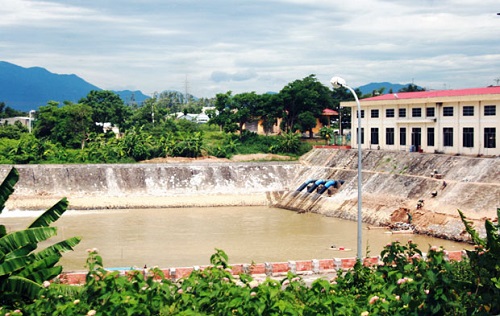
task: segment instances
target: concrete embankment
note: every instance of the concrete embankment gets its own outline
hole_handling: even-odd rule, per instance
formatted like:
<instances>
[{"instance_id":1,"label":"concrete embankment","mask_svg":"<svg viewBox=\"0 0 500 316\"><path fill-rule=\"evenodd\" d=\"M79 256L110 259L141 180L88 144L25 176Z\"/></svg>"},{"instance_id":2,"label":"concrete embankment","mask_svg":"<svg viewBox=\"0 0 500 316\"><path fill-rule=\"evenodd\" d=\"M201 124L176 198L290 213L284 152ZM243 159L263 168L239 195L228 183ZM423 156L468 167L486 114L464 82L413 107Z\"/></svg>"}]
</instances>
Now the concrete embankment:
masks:
<instances>
[{"instance_id":1,"label":"concrete embankment","mask_svg":"<svg viewBox=\"0 0 500 316\"><path fill-rule=\"evenodd\" d=\"M357 150L313 149L302 157L300 163L280 162L195 162L183 163L64 165L17 165L20 176L15 192L6 205L8 209L46 209L63 197L67 197L72 209L184 207L250 205L272 205L302 212L315 212L323 215L355 220L357 216ZM483 234L484 218L496 219L496 208L500 206L500 159L452 156L431 154L364 150L362 159L363 169L363 221L373 225L387 225L394 222L407 220L406 212L411 211L416 232L457 240L468 239L458 215L457 209L461 209ZM305 181L310 178L345 180L344 184L330 194L298 193L294 191ZM12 166L2 165L0 169L0 178L4 177ZM419 199L425 199L423 208L416 211L415 207ZM430 177L434 170L438 171L439 177ZM431 191L437 191L437 197L431 197Z\"/></svg>"},{"instance_id":2,"label":"concrete embankment","mask_svg":"<svg viewBox=\"0 0 500 316\"><path fill-rule=\"evenodd\" d=\"M485 218L496 219L496 208L500 206L500 158L482 158L400 152L375 151L363 151L362 164L363 221L375 225L387 225L394 222L407 220L407 211L411 212L416 230L420 233L457 240L465 240L469 238L464 232L464 227L458 215L458 209L464 212L467 217L473 220L476 227L484 234L483 227ZM302 157L301 161L304 167L296 177L298 183L311 179L342 179L346 182L329 196L325 193L320 196L315 193L287 193L280 203L281 207L303 211L309 211L331 216L355 220L357 216L357 150L315 149ZM424 208L417 210L416 206L418 199L424 199ZM438 177L431 176L434 170L438 170ZM432 197L432 191L437 191L437 196Z\"/></svg>"},{"instance_id":3,"label":"concrete embankment","mask_svg":"<svg viewBox=\"0 0 500 316\"><path fill-rule=\"evenodd\" d=\"M292 183L290 176L303 166L297 163L266 162L258 163L251 162L241 163L221 163L193 162L191 163L144 164L103 164L81 165L15 165L20 175L19 181L15 187L15 192L6 204L7 208L25 210L46 209L63 197L67 197L70 202L70 208L77 209L180 207L250 205L270 205ZM2 165L0 169L0 178L4 178L12 166Z\"/></svg>"}]
</instances>

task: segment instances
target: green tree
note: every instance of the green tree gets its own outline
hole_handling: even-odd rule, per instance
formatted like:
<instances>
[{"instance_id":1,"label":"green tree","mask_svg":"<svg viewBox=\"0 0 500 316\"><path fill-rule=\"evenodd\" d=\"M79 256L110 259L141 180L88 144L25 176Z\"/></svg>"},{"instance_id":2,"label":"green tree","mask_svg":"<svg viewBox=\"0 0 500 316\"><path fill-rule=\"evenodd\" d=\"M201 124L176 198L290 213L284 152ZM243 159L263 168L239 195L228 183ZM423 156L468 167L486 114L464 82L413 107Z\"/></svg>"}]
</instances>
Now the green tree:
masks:
<instances>
[{"instance_id":1,"label":"green tree","mask_svg":"<svg viewBox=\"0 0 500 316\"><path fill-rule=\"evenodd\" d=\"M57 139L65 146L74 148L78 146L82 149L85 147L85 143L91 130L94 125L92 119L92 109L90 106L83 104L76 104L68 103L59 109L59 119L54 132L57 133Z\"/></svg>"},{"instance_id":2,"label":"green tree","mask_svg":"<svg viewBox=\"0 0 500 316\"><path fill-rule=\"evenodd\" d=\"M37 118L34 123L33 133L37 138L44 139L52 139L54 130L59 121L59 103L54 101L50 101L44 106L40 106L37 113Z\"/></svg>"},{"instance_id":3,"label":"green tree","mask_svg":"<svg viewBox=\"0 0 500 316\"><path fill-rule=\"evenodd\" d=\"M1 103L0 101L0 118L5 118L21 116L27 116L27 113L25 112L16 110L8 106L2 101Z\"/></svg>"},{"instance_id":4,"label":"green tree","mask_svg":"<svg viewBox=\"0 0 500 316\"><path fill-rule=\"evenodd\" d=\"M408 84L408 86L402 88L397 92L412 92L425 91L425 88L420 87L412 83L410 84Z\"/></svg>"},{"instance_id":5,"label":"green tree","mask_svg":"<svg viewBox=\"0 0 500 316\"><path fill-rule=\"evenodd\" d=\"M234 121L238 123L240 135L243 133L243 126L247 123L253 120L257 119L257 109L259 105L261 97L254 92L244 93L238 94L233 97L233 111Z\"/></svg>"},{"instance_id":6,"label":"green tree","mask_svg":"<svg viewBox=\"0 0 500 316\"><path fill-rule=\"evenodd\" d=\"M331 107L332 101L330 93L331 90L319 83L313 74L301 80L297 80L284 87L279 93L283 104L283 108L286 113L284 120L284 125L285 131L294 131L299 115L304 112L310 112L314 117L319 118L323 109Z\"/></svg>"},{"instance_id":7,"label":"green tree","mask_svg":"<svg viewBox=\"0 0 500 316\"><path fill-rule=\"evenodd\" d=\"M44 140L49 140L55 143L59 143L65 147L74 148L84 148L86 138L95 125L92 120L93 112L90 106L83 104L76 104L66 101L64 105L60 108L57 102L50 102L45 106L41 106L38 112L37 119L35 122L34 133L37 138Z\"/></svg>"},{"instance_id":8,"label":"green tree","mask_svg":"<svg viewBox=\"0 0 500 316\"><path fill-rule=\"evenodd\" d=\"M220 93L216 95L215 107L218 114L210 119L209 123L218 125L224 132L229 133L235 132L239 128L235 121L234 112L233 114L234 109L233 100L231 91L224 93L225 94Z\"/></svg>"},{"instance_id":9,"label":"green tree","mask_svg":"<svg viewBox=\"0 0 500 316\"><path fill-rule=\"evenodd\" d=\"M89 106L93 109L92 116L92 121L95 123L110 123L115 126L123 128L127 119L131 114L131 109L125 105L119 96L111 91L106 90L100 91L93 90L85 97L78 102ZM93 131L102 132L102 126L92 125Z\"/></svg>"},{"instance_id":10,"label":"green tree","mask_svg":"<svg viewBox=\"0 0 500 316\"><path fill-rule=\"evenodd\" d=\"M269 93L261 95L260 102L256 106L255 112L255 116L260 119L266 135L270 132L275 124L277 124L278 118L282 118L284 116L283 105L279 94L272 94Z\"/></svg>"},{"instance_id":11,"label":"green tree","mask_svg":"<svg viewBox=\"0 0 500 316\"><path fill-rule=\"evenodd\" d=\"M19 139L23 133L28 133L28 128L18 121L17 121L13 124L7 124L7 122L4 123L6 124L0 125L0 138Z\"/></svg>"},{"instance_id":12,"label":"green tree","mask_svg":"<svg viewBox=\"0 0 500 316\"><path fill-rule=\"evenodd\" d=\"M300 113L297 118L297 120L296 129L300 130L302 133L309 132L309 138L313 138L313 133L312 129L317 125L317 121L315 117L311 112L307 111Z\"/></svg>"}]
</instances>

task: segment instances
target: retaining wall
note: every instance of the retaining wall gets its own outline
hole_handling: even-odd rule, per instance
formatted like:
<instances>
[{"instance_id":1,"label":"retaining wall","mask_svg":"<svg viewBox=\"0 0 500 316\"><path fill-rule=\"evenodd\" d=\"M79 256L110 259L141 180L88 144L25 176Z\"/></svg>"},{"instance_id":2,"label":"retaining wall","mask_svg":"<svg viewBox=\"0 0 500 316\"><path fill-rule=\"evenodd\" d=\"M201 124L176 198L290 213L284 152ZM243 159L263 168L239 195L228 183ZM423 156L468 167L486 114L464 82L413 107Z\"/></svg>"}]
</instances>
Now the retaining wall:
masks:
<instances>
[{"instance_id":1,"label":"retaining wall","mask_svg":"<svg viewBox=\"0 0 500 316\"><path fill-rule=\"evenodd\" d=\"M289 272L299 275L308 276L313 279L326 275L333 277L340 271L353 268L356 262L357 258L334 258L332 259L318 259L297 261L281 262L271 262L252 264L237 264L231 265L231 274L236 275L244 273L263 278L270 277L278 277L286 275ZM161 269L165 277L174 281L189 276L194 270L202 270L209 266L195 266L193 267L175 267ZM73 272L71 273L64 273L59 276L59 281L66 284L84 284L87 272ZM446 260L460 261L466 255L464 251L448 251L445 257ZM381 258L377 256L375 257L368 257L363 259L363 263L370 266L379 264ZM135 270L120 270L120 275L125 275ZM142 273L148 273L147 269Z\"/></svg>"}]
</instances>

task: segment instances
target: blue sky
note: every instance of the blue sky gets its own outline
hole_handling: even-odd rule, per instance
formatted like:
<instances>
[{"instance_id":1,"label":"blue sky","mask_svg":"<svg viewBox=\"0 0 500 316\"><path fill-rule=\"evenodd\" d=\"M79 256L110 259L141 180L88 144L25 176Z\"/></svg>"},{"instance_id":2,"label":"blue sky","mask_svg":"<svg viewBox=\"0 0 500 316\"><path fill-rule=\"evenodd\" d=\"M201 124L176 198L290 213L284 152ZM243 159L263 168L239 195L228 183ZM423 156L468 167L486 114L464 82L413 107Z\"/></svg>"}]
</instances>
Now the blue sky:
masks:
<instances>
[{"instance_id":1,"label":"blue sky","mask_svg":"<svg viewBox=\"0 0 500 316\"><path fill-rule=\"evenodd\" d=\"M500 3L496 0L348 0L146 0L142 1L116 0L0 0L0 59L25 67L39 66L60 74L75 74L100 88L114 90L133 89L149 95L168 89L184 91L187 82L188 92L198 97L211 97L230 90L234 93L278 91L292 81L314 74L326 85L332 76L342 76L352 88L372 82L414 83L429 89L454 89L492 85L500 78L500 15Z\"/></svg>"}]
</instances>

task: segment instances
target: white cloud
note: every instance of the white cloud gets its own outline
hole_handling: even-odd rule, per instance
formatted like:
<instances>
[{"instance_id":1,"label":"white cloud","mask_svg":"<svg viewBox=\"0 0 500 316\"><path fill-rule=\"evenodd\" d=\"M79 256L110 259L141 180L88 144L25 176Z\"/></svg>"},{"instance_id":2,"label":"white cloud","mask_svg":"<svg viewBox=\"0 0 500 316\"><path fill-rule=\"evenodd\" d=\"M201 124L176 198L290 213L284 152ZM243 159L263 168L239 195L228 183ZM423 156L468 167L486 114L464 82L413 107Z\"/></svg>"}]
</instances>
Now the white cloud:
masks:
<instances>
[{"instance_id":1,"label":"white cloud","mask_svg":"<svg viewBox=\"0 0 500 316\"><path fill-rule=\"evenodd\" d=\"M0 0L0 52L2 59L25 67L40 66L57 73L75 73L89 82L105 89L139 89L146 93L168 89L183 91L187 75L190 92L198 97L211 97L220 92L278 91L291 81L313 74L326 84L331 76L341 73L353 87L374 81L411 82L424 86L461 88L489 85L500 76L500 43L497 32L500 22L496 0L473 1L427 0L413 2L397 0L366 0L342 2L327 0L259 0L249 1L213 0L84 1L74 0Z\"/></svg>"}]
</instances>

